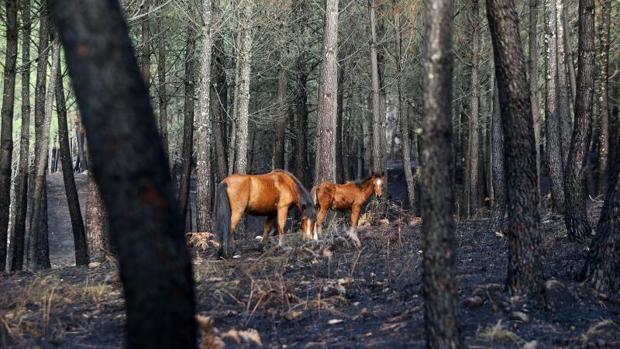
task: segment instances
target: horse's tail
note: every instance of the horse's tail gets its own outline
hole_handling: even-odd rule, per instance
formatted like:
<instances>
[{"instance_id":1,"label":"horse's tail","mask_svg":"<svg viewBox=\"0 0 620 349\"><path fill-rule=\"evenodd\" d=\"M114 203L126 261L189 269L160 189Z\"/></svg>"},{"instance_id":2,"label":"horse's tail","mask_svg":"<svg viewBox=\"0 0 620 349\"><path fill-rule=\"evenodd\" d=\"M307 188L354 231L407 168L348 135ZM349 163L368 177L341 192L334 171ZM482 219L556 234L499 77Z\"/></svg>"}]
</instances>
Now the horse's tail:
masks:
<instances>
[{"instance_id":1,"label":"horse's tail","mask_svg":"<svg viewBox=\"0 0 620 349\"><path fill-rule=\"evenodd\" d=\"M317 194L318 186L313 186L310 193L314 204L315 204L315 207L318 203L318 201Z\"/></svg>"},{"instance_id":2,"label":"horse's tail","mask_svg":"<svg viewBox=\"0 0 620 349\"><path fill-rule=\"evenodd\" d=\"M219 255L225 258L229 258L231 253L230 248L230 239L231 209L227 191L228 184L224 182L220 182L217 187L216 198L215 217L216 215L216 231L220 244Z\"/></svg>"}]
</instances>

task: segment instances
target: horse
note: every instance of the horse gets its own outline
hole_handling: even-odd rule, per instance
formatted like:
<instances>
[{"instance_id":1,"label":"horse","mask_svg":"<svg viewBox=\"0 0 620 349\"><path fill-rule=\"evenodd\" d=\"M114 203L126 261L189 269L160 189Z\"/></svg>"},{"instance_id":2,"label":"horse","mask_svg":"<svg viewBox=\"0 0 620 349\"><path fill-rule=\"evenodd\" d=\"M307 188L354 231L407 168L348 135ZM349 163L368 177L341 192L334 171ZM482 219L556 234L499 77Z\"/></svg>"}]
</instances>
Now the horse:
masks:
<instances>
[{"instance_id":1,"label":"horse","mask_svg":"<svg viewBox=\"0 0 620 349\"><path fill-rule=\"evenodd\" d=\"M351 226L347 234L351 238L358 248L361 247L361 243L357 235L356 230L361 209L373 193L379 197L383 194L384 174L373 174L360 182L350 181L343 184L338 184L331 182L324 182L312 188L311 193L314 202L318 212L314 233L314 238L317 239L322 230L322 225L329 209L340 211L351 211Z\"/></svg>"},{"instance_id":2,"label":"horse","mask_svg":"<svg viewBox=\"0 0 620 349\"><path fill-rule=\"evenodd\" d=\"M262 243L266 243L275 221L279 235L279 246L283 246L283 238L284 230L290 208L294 206L301 212L301 234L303 239L310 239L313 231L316 218L316 211L310 194L297 178L287 171L281 170L273 170L272 172L254 175L233 174L222 180L217 186L215 214L216 218L216 232L220 241L220 257L229 258L231 253L230 239L232 233L233 245L236 238L236 228L244 214L267 217L264 227Z\"/></svg>"}]
</instances>

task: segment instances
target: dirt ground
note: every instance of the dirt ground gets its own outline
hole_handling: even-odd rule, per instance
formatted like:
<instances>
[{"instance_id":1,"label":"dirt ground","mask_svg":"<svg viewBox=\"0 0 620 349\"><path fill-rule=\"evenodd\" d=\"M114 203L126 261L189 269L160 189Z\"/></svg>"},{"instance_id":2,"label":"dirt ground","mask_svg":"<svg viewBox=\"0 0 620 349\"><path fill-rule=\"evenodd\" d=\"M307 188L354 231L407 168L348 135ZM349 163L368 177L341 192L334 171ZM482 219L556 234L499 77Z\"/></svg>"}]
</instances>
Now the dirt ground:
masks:
<instances>
[{"instance_id":1,"label":"dirt ground","mask_svg":"<svg viewBox=\"0 0 620 349\"><path fill-rule=\"evenodd\" d=\"M216 334L230 347L254 347L257 339L268 348L348 348L361 347L384 348L424 348L424 317L421 287L421 225L393 204L381 212L371 203L360 233L364 249L358 251L342 236L342 218L333 219L329 232L318 242L303 243L297 234L287 234L286 249L277 248L273 242L264 250L254 236L259 234L260 228L248 225L248 231L239 243L240 258L226 261L216 259L213 242L203 235L193 241L194 275L199 313L210 317L217 328ZM536 303L529 304L504 292L503 284L506 267L506 238L489 230L489 220L460 221L457 226L457 274L460 303L460 322L465 341L472 348L620 348L620 303L618 299L597 293L575 281L582 267L586 252L584 246L568 241L562 220L546 214L543 218L545 292ZM39 273L24 272L3 277L0 281L0 347L89 348L117 348L122 345L124 316L122 294L114 260L88 268L66 266ZM592 210L596 217L601 203L596 203Z\"/></svg>"}]
</instances>

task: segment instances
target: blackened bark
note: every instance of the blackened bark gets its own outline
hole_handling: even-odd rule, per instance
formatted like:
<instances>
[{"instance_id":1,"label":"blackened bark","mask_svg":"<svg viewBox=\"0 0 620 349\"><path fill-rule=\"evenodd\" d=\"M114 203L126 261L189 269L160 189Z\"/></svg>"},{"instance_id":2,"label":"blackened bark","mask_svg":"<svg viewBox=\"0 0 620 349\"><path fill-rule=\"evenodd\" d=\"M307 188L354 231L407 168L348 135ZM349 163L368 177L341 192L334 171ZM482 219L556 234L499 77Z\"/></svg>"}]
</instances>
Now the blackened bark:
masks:
<instances>
[{"instance_id":1,"label":"blackened bark","mask_svg":"<svg viewBox=\"0 0 620 349\"><path fill-rule=\"evenodd\" d=\"M438 0L428 7L426 30L426 51L424 59L424 114L422 122L423 161L422 174L422 196L421 200L424 238L423 247L423 289L425 300L425 323L428 348L460 348L464 346L458 325L458 294L455 275L455 250L453 210L452 175L453 160L452 155L452 120L450 103L452 96L452 17L453 5L451 0Z\"/></svg>"},{"instance_id":2,"label":"blackened bark","mask_svg":"<svg viewBox=\"0 0 620 349\"><path fill-rule=\"evenodd\" d=\"M75 257L76 265L88 265L89 261L85 230L80 207L79 199L74 176L69 145L69 139L66 104L62 76L60 69L58 69L56 88L55 88L58 123L58 134L60 158L62 169L66 197L69 210L74 241Z\"/></svg>"},{"instance_id":3,"label":"blackened bark","mask_svg":"<svg viewBox=\"0 0 620 349\"><path fill-rule=\"evenodd\" d=\"M611 0L601 0L601 20L598 35L600 45L598 53L599 59L598 86L598 97L597 101L599 124L599 137L598 141L599 149L599 158L598 169L599 173L598 186L598 193L605 193L607 186L607 167L608 161L610 140L609 135L610 120L609 95L609 55L611 35L610 25L611 19ZM614 185L611 181L609 184Z\"/></svg>"},{"instance_id":4,"label":"blackened bark","mask_svg":"<svg viewBox=\"0 0 620 349\"><path fill-rule=\"evenodd\" d=\"M609 177L608 179L610 184L607 188L605 201L597 228L597 233L591 244L588 256L582 274L582 279L589 283L598 291L610 294L617 294L620 290L620 152L615 152L615 159L610 159ZM615 138L615 145L620 147L620 138Z\"/></svg>"},{"instance_id":5,"label":"blackened bark","mask_svg":"<svg viewBox=\"0 0 620 349\"><path fill-rule=\"evenodd\" d=\"M148 88L150 87L150 79L151 75L150 72L151 64L150 57L151 53L150 46L150 0L143 0L141 4L141 11L143 16L141 26L141 34L142 36L141 41L140 64L141 69L143 78Z\"/></svg>"},{"instance_id":6,"label":"blackened bark","mask_svg":"<svg viewBox=\"0 0 620 349\"><path fill-rule=\"evenodd\" d=\"M346 71L346 64L343 60L338 68L337 83L339 87L337 93L336 132L336 182L341 183L348 179L344 177L343 158L344 160L343 151L343 131L344 97L344 83Z\"/></svg>"},{"instance_id":7,"label":"blackened bark","mask_svg":"<svg viewBox=\"0 0 620 349\"><path fill-rule=\"evenodd\" d=\"M21 84L22 88L21 95L21 118L22 124L20 134L19 159L18 172L14 184L15 206L11 244L12 254L11 271L22 270L24 258L26 222L28 178L29 172L30 128L30 73L31 69L30 56L31 15L30 4L30 0L22 0L21 4L22 34L22 49L21 53L22 59Z\"/></svg>"},{"instance_id":8,"label":"blackened bark","mask_svg":"<svg viewBox=\"0 0 620 349\"><path fill-rule=\"evenodd\" d=\"M338 0L327 0L325 14L325 28L323 46L323 55L324 59L321 70L321 84L319 96L319 105L316 141L315 172L314 184L318 184L327 181L336 181L336 149L335 145L336 141L335 133L337 124L337 92L338 88L337 81L338 22Z\"/></svg>"},{"instance_id":9,"label":"blackened bark","mask_svg":"<svg viewBox=\"0 0 620 349\"><path fill-rule=\"evenodd\" d=\"M100 189L105 207L110 219L113 244L117 247L127 312L127 348L193 348L196 344L195 306L191 265L186 247L182 221L173 192L169 170L155 122L147 88L140 73L119 3L114 0L53 0L51 4L51 14L65 49L70 74L86 132L93 172Z\"/></svg>"},{"instance_id":10,"label":"blackened bark","mask_svg":"<svg viewBox=\"0 0 620 349\"><path fill-rule=\"evenodd\" d=\"M556 9L555 0L545 0L545 33L546 55L546 92L545 115L546 139L546 147L547 161L551 186L551 191L555 212L562 214L565 212L564 170L561 148L561 143L560 139L561 135L560 122L558 111L557 77L558 73L557 58L556 21Z\"/></svg>"},{"instance_id":11,"label":"blackened bark","mask_svg":"<svg viewBox=\"0 0 620 349\"><path fill-rule=\"evenodd\" d=\"M558 112L560 123L560 130L561 134L560 139L562 159L564 168L568 167L568 156L570 145L570 141L573 124L571 112L569 95L570 91L568 79L568 73L569 69L567 60L570 59L570 49L568 40L562 24L562 19L565 15L564 4L564 0L556 0L556 21L557 59L558 77L557 82L558 104Z\"/></svg>"},{"instance_id":12,"label":"blackened bark","mask_svg":"<svg viewBox=\"0 0 620 349\"><path fill-rule=\"evenodd\" d=\"M537 296L542 286L540 254L540 219L538 209L538 199L536 183L535 143L529 91L519 33L517 13L514 0L486 0L487 13L494 51L495 71L497 80L504 138L504 148L507 194L507 204L508 218L505 231L508 237L508 253L507 288L512 294Z\"/></svg>"},{"instance_id":13,"label":"blackened bark","mask_svg":"<svg viewBox=\"0 0 620 349\"><path fill-rule=\"evenodd\" d=\"M579 0L579 46L577 86L577 96L575 104L575 119L565 176L566 196L566 211L565 220L569 236L577 241L583 239L591 234L591 228L588 219L586 204L587 196L585 182L585 175L591 132L591 124L594 88L594 60L595 56L594 39L594 0Z\"/></svg>"},{"instance_id":14,"label":"blackened bark","mask_svg":"<svg viewBox=\"0 0 620 349\"><path fill-rule=\"evenodd\" d=\"M35 149L35 157L34 164L35 168L33 197L31 228L31 257L33 269L51 268L50 258L49 260L48 235L42 233L41 226L45 224L43 221L47 221L47 215L43 213L46 209L46 197L45 193L46 189L46 173L48 169L49 148L50 128L51 124L52 110L55 88L57 81L60 57L60 44L56 37L52 43L52 63L50 75L50 83L46 90L44 108L44 116L41 125L41 131Z\"/></svg>"},{"instance_id":15,"label":"blackened bark","mask_svg":"<svg viewBox=\"0 0 620 349\"><path fill-rule=\"evenodd\" d=\"M228 97L225 67L224 44L223 36L218 33L214 33L213 58L212 67L214 82L212 85L211 96L213 103L211 103L212 111L213 134L216 158L217 170L217 178L216 183L225 178L227 174L227 149L224 134L226 134L226 114Z\"/></svg>"},{"instance_id":16,"label":"blackened bark","mask_svg":"<svg viewBox=\"0 0 620 349\"><path fill-rule=\"evenodd\" d=\"M285 0L280 2L280 11L281 11L279 39L279 55L276 100L277 107L275 125L275 135L273 155L273 168L278 169L285 169L285 164L286 128L288 124L288 105L287 101L288 89L288 63L289 59L288 44L289 39L288 32L288 25L291 2L290 0Z\"/></svg>"},{"instance_id":17,"label":"blackened bark","mask_svg":"<svg viewBox=\"0 0 620 349\"><path fill-rule=\"evenodd\" d=\"M181 176L179 184L178 200L182 217L187 217L187 208L189 204L189 195L191 175L192 157L193 143L194 111L195 103L194 99L195 89L195 77L196 33L191 22L187 27L185 64L184 99L184 118L183 135L181 159Z\"/></svg>"},{"instance_id":18,"label":"blackened bark","mask_svg":"<svg viewBox=\"0 0 620 349\"><path fill-rule=\"evenodd\" d=\"M497 88L497 84L494 84L493 95L493 106L491 126L491 164L493 195L493 229L497 230L501 227L505 215L506 201L505 170L504 159L504 138L502 128L502 118L499 103L499 98Z\"/></svg>"},{"instance_id":19,"label":"blackened bark","mask_svg":"<svg viewBox=\"0 0 620 349\"><path fill-rule=\"evenodd\" d=\"M539 11L539 0L529 0L529 32L528 43L529 47L528 58L528 75L530 86L530 97L531 101L534 126L534 131L536 151L536 156L537 190L540 199L541 156L540 151L541 127L540 122L541 118L539 109L538 78L539 73L538 66L539 62L538 41L538 32L537 27Z\"/></svg>"},{"instance_id":20,"label":"blackened bark","mask_svg":"<svg viewBox=\"0 0 620 349\"><path fill-rule=\"evenodd\" d=\"M1 115L0 152L0 272L4 271L7 258L7 244L9 217L11 179L11 174L13 143L12 137L13 127L13 116L15 93L16 67L18 44L17 11L17 1L7 0L5 4L6 32L6 46L3 77L3 91Z\"/></svg>"},{"instance_id":21,"label":"blackened bark","mask_svg":"<svg viewBox=\"0 0 620 349\"><path fill-rule=\"evenodd\" d=\"M467 216L470 217L476 213L480 206L480 189L481 185L479 173L480 171L479 159L480 147L479 119L480 95L480 79L479 75L480 55L480 29L479 0L469 1L471 7L469 16L470 32L472 40L470 93L469 128L467 163L467 177L468 179L466 188L467 192Z\"/></svg>"},{"instance_id":22,"label":"blackened bark","mask_svg":"<svg viewBox=\"0 0 620 349\"><path fill-rule=\"evenodd\" d=\"M91 261L100 262L104 262L107 255L112 251L110 240L109 224L99 189L95 181L92 169L88 173L88 180L86 206L86 237L89 257Z\"/></svg>"},{"instance_id":23,"label":"blackened bark","mask_svg":"<svg viewBox=\"0 0 620 349\"><path fill-rule=\"evenodd\" d=\"M166 17L165 13L158 20L158 35L162 36L158 39L157 50L158 99L159 103L159 131L162 141L166 158L168 160L169 166L173 166L170 160L169 151L168 126L168 105L169 101L167 85L167 80L166 45L168 28L166 28ZM165 0L159 0L159 6L165 6Z\"/></svg>"}]
</instances>

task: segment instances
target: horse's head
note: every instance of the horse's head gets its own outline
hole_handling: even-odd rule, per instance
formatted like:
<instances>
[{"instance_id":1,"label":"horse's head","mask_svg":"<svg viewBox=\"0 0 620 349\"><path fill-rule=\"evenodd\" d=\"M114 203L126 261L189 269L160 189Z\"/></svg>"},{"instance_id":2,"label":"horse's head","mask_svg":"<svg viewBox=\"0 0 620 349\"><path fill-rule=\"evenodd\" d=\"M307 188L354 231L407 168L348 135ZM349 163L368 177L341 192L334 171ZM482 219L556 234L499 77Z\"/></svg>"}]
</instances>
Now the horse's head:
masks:
<instances>
[{"instance_id":1,"label":"horse's head","mask_svg":"<svg viewBox=\"0 0 620 349\"><path fill-rule=\"evenodd\" d=\"M384 183L384 175L382 174L374 174L372 177L372 181L374 193L377 196L382 196Z\"/></svg>"},{"instance_id":2,"label":"horse's head","mask_svg":"<svg viewBox=\"0 0 620 349\"><path fill-rule=\"evenodd\" d=\"M313 238L317 239L315 232L316 214L315 206L311 205L302 204L301 207L301 226L300 226L302 238L308 240Z\"/></svg>"}]
</instances>

